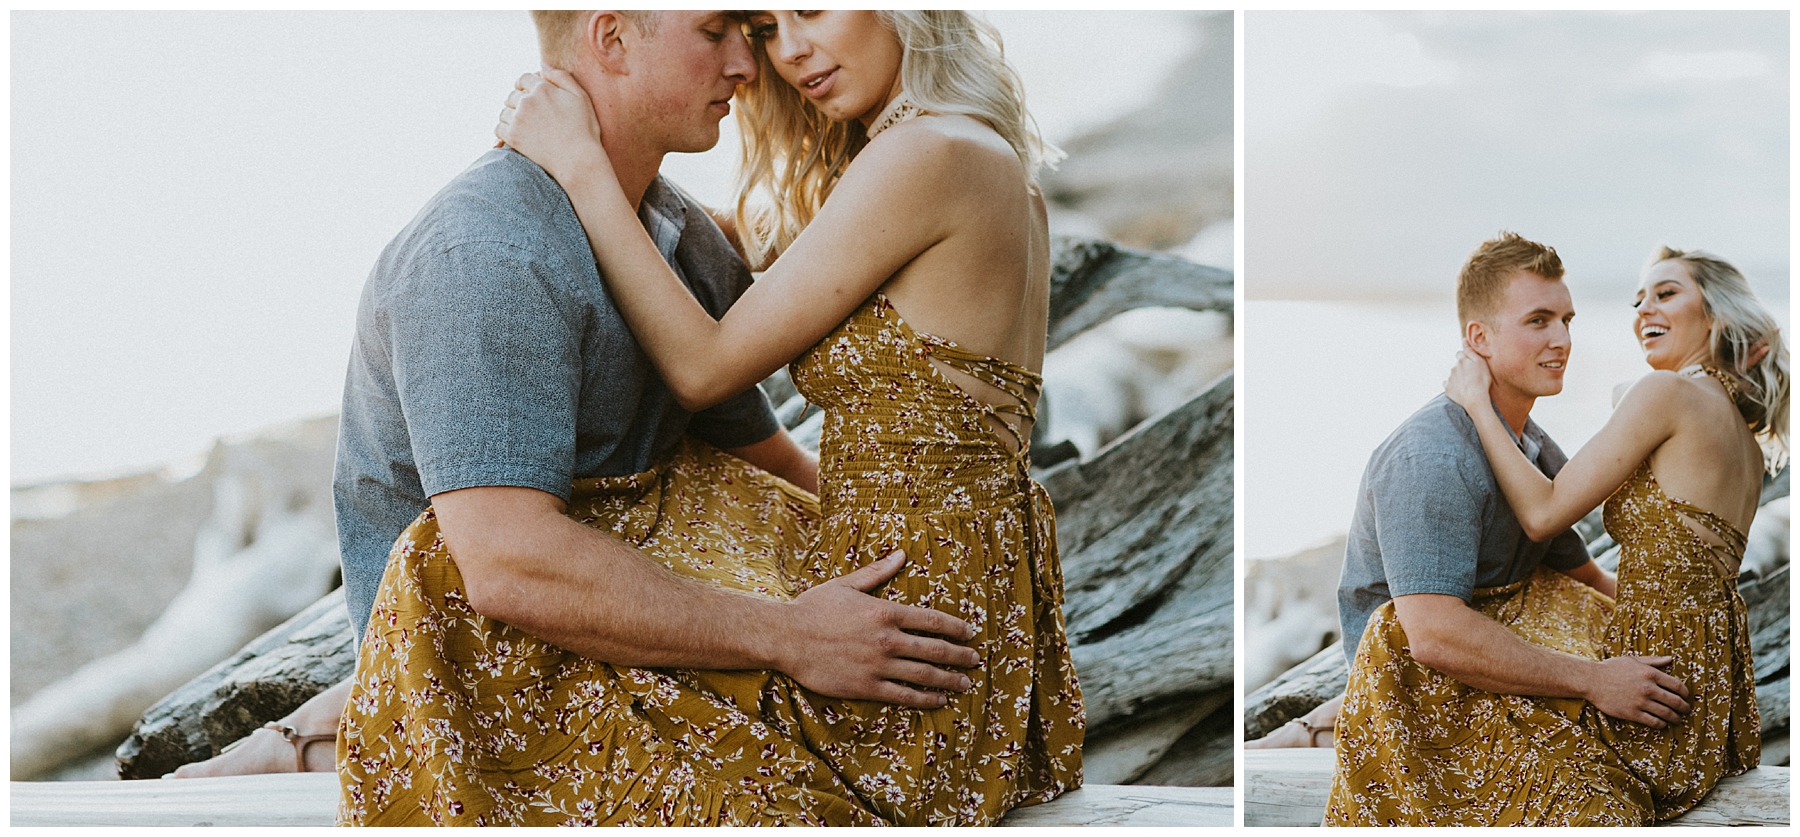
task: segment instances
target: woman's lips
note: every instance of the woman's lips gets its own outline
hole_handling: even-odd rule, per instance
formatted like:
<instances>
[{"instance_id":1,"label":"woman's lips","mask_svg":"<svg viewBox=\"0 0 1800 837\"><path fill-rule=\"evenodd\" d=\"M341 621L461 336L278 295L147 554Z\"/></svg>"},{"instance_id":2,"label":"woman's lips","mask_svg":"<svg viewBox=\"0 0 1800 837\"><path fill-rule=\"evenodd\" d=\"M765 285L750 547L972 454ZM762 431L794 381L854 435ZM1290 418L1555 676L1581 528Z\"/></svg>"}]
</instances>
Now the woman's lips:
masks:
<instances>
[{"instance_id":1,"label":"woman's lips","mask_svg":"<svg viewBox=\"0 0 1800 837\"><path fill-rule=\"evenodd\" d=\"M799 79L799 88L803 94L813 99L820 99L827 95L834 85L837 68L807 75Z\"/></svg>"}]
</instances>

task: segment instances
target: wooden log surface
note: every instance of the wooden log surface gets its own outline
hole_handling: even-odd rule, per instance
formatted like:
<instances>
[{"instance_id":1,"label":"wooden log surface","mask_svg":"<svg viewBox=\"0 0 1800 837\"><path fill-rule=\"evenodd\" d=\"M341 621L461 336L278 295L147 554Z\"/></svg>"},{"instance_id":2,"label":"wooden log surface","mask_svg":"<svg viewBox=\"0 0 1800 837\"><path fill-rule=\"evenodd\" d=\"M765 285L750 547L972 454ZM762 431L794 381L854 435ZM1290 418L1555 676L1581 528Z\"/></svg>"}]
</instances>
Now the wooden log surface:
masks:
<instances>
[{"instance_id":1,"label":"wooden log surface","mask_svg":"<svg viewBox=\"0 0 1800 837\"><path fill-rule=\"evenodd\" d=\"M1249 826L1319 826L1324 814L1333 766L1333 750L1323 748L1280 750L1248 750L1244 752L1244 825ZM1740 776L1725 778L1694 810L1663 825L1789 825L1789 769L1784 767L1762 767Z\"/></svg>"},{"instance_id":2,"label":"wooden log surface","mask_svg":"<svg viewBox=\"0 0 1800 837\"><path fill-rule=\"evenodd\" d=\"M207 779L109 782L10 782L11 826L199 826L234 827L333 825L339 790L334 773L287 774ZM1003 819L1000 825L1037 827L1079 825L1232 826L1232 790L1228 788L1189 788L1093 785L1068 793L1051 802L1016 809Z\"/></svg>"}]
</instances>

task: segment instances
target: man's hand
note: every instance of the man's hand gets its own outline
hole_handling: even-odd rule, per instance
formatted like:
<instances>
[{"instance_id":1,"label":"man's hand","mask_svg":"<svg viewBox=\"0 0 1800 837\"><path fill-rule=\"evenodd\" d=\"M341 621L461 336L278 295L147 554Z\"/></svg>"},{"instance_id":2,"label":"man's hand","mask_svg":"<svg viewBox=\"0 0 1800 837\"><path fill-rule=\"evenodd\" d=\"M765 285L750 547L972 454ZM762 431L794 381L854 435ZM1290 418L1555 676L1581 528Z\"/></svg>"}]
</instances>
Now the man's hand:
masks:
<instances>
[{"instance_id":1,"label":"man's hand","mask_svg":"<svg viewBox=\"0 0 1800 837\"><path fill-rule=\"evenodd\" d=\"M874 700L922 709L938 708L948 703L944 691L961 691L971 687L971 680L951 668L978 666L981 657L972 649L939 638L970 639L977 631L961 620L933 609L896 604L871 596L867 593L894 576L904 564L904 554L896 553L861 569L807 590L794 600L775 656L777 668L811 690L831 697Z\"/></svg>"},{"instance_id":2,"label":"man's hand","mask_svg":"<svg viewBox=\"0 0 1800 837\"><path fill-rule=\"evenodd\" d=\"M1584 691L1583 697L1606 715L1660 729L1679 721L1692 710L1686 699L1691 694L1682 682L1659 669L1670 664L1674 658L1667 656L1644 656L1628 655L1604 660L1596 668L1596 676Z\"/></svg>"}]
</instances>

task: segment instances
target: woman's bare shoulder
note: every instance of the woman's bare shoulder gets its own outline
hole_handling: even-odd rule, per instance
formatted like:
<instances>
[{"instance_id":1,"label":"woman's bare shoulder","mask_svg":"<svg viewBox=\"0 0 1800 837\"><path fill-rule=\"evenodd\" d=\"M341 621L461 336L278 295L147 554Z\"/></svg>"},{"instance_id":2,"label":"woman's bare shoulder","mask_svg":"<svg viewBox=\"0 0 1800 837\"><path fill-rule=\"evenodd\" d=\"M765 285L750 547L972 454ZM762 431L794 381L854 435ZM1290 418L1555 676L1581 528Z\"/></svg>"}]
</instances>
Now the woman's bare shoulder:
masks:
<instances>
[{"instance_id":1,"label":"woman's bare shoulder","mask_svg":"<svg viewBox=\"0 0 1800 837\"><path fill-rule=\"evenodd\" d=\"M1617 410L1622 413L1636 413L1670 419L1696 418L1707 419L1724 410L1736 411L1736 407L1718 395L1719 384L1708 376L1691 376L1668 370L1655 370L1634 381L1618 404Z\"/></svg>"},{"instance_id":2,"label":"woman's bare shoulder","mask_svg":"<svg viewBox=\"0 0 1800 837\"><path fill-rule=\"evenodd\" d=\"M857 162L867 168L901 168L918 174L928 172L962 184L965 188L974 184L968 178L1017 178L1023 175L1018 156L1004 139L983 121L965 115L924 115L909 120L882 132L858 155Z\"/></svg>"}]
</instances>

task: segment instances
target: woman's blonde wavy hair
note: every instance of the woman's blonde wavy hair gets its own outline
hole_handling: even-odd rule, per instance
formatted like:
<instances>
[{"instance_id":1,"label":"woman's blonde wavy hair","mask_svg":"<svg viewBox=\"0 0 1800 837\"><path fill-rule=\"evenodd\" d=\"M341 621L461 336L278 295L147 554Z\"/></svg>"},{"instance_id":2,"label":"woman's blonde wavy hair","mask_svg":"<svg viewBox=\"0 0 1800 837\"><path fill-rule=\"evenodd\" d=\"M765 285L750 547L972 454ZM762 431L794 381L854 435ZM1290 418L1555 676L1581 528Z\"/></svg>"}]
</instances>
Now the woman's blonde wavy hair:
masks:
<instances>
[{"instance_id":1,"label":"woman's blonde wavy hair","mask_svg":"<svg viewBox=\"0 0 1800 837\"><path fill-rule=\"evenodd\" d=\"M1764 449L1766 463L1773 474L1788 460L1789 355L1776 322L1761 303L1743 275L1728 262L1702 250L1681 251L1661 245L1650 262L1650 267L1668 260L1682 263L1699 289L1710 325L1709 346L1716 366L1743 382L1738 407ZM1755 365L1745 362L1759 344L1770 349Z\"/></svg>"},{"instance_id":2,"label":"woman's blonde wavy hair","mask_svg":"<svg viewBox=\"0 0 1800 837\"><path fill-rule=\"evenodd\" d=\"M766 50L760 46L754 50L759 67L758 79L737 92L737 117L743 141L735 215L739 239L752 265L765 264L786 249L816 214L849 163L867 142L864 129L855 123L831 121L776 73ZM1026 107L1022 80L1004 57L1001 37L994 26L965 11L882 10L875 13L902 44L901 85L906 95L925 113L966 115L982 120L1009 143L1025 168L1030 188L1036 189L1039 168L1062 159L1062 152L1043 141Z\"/></svg>"}]
</instances>

